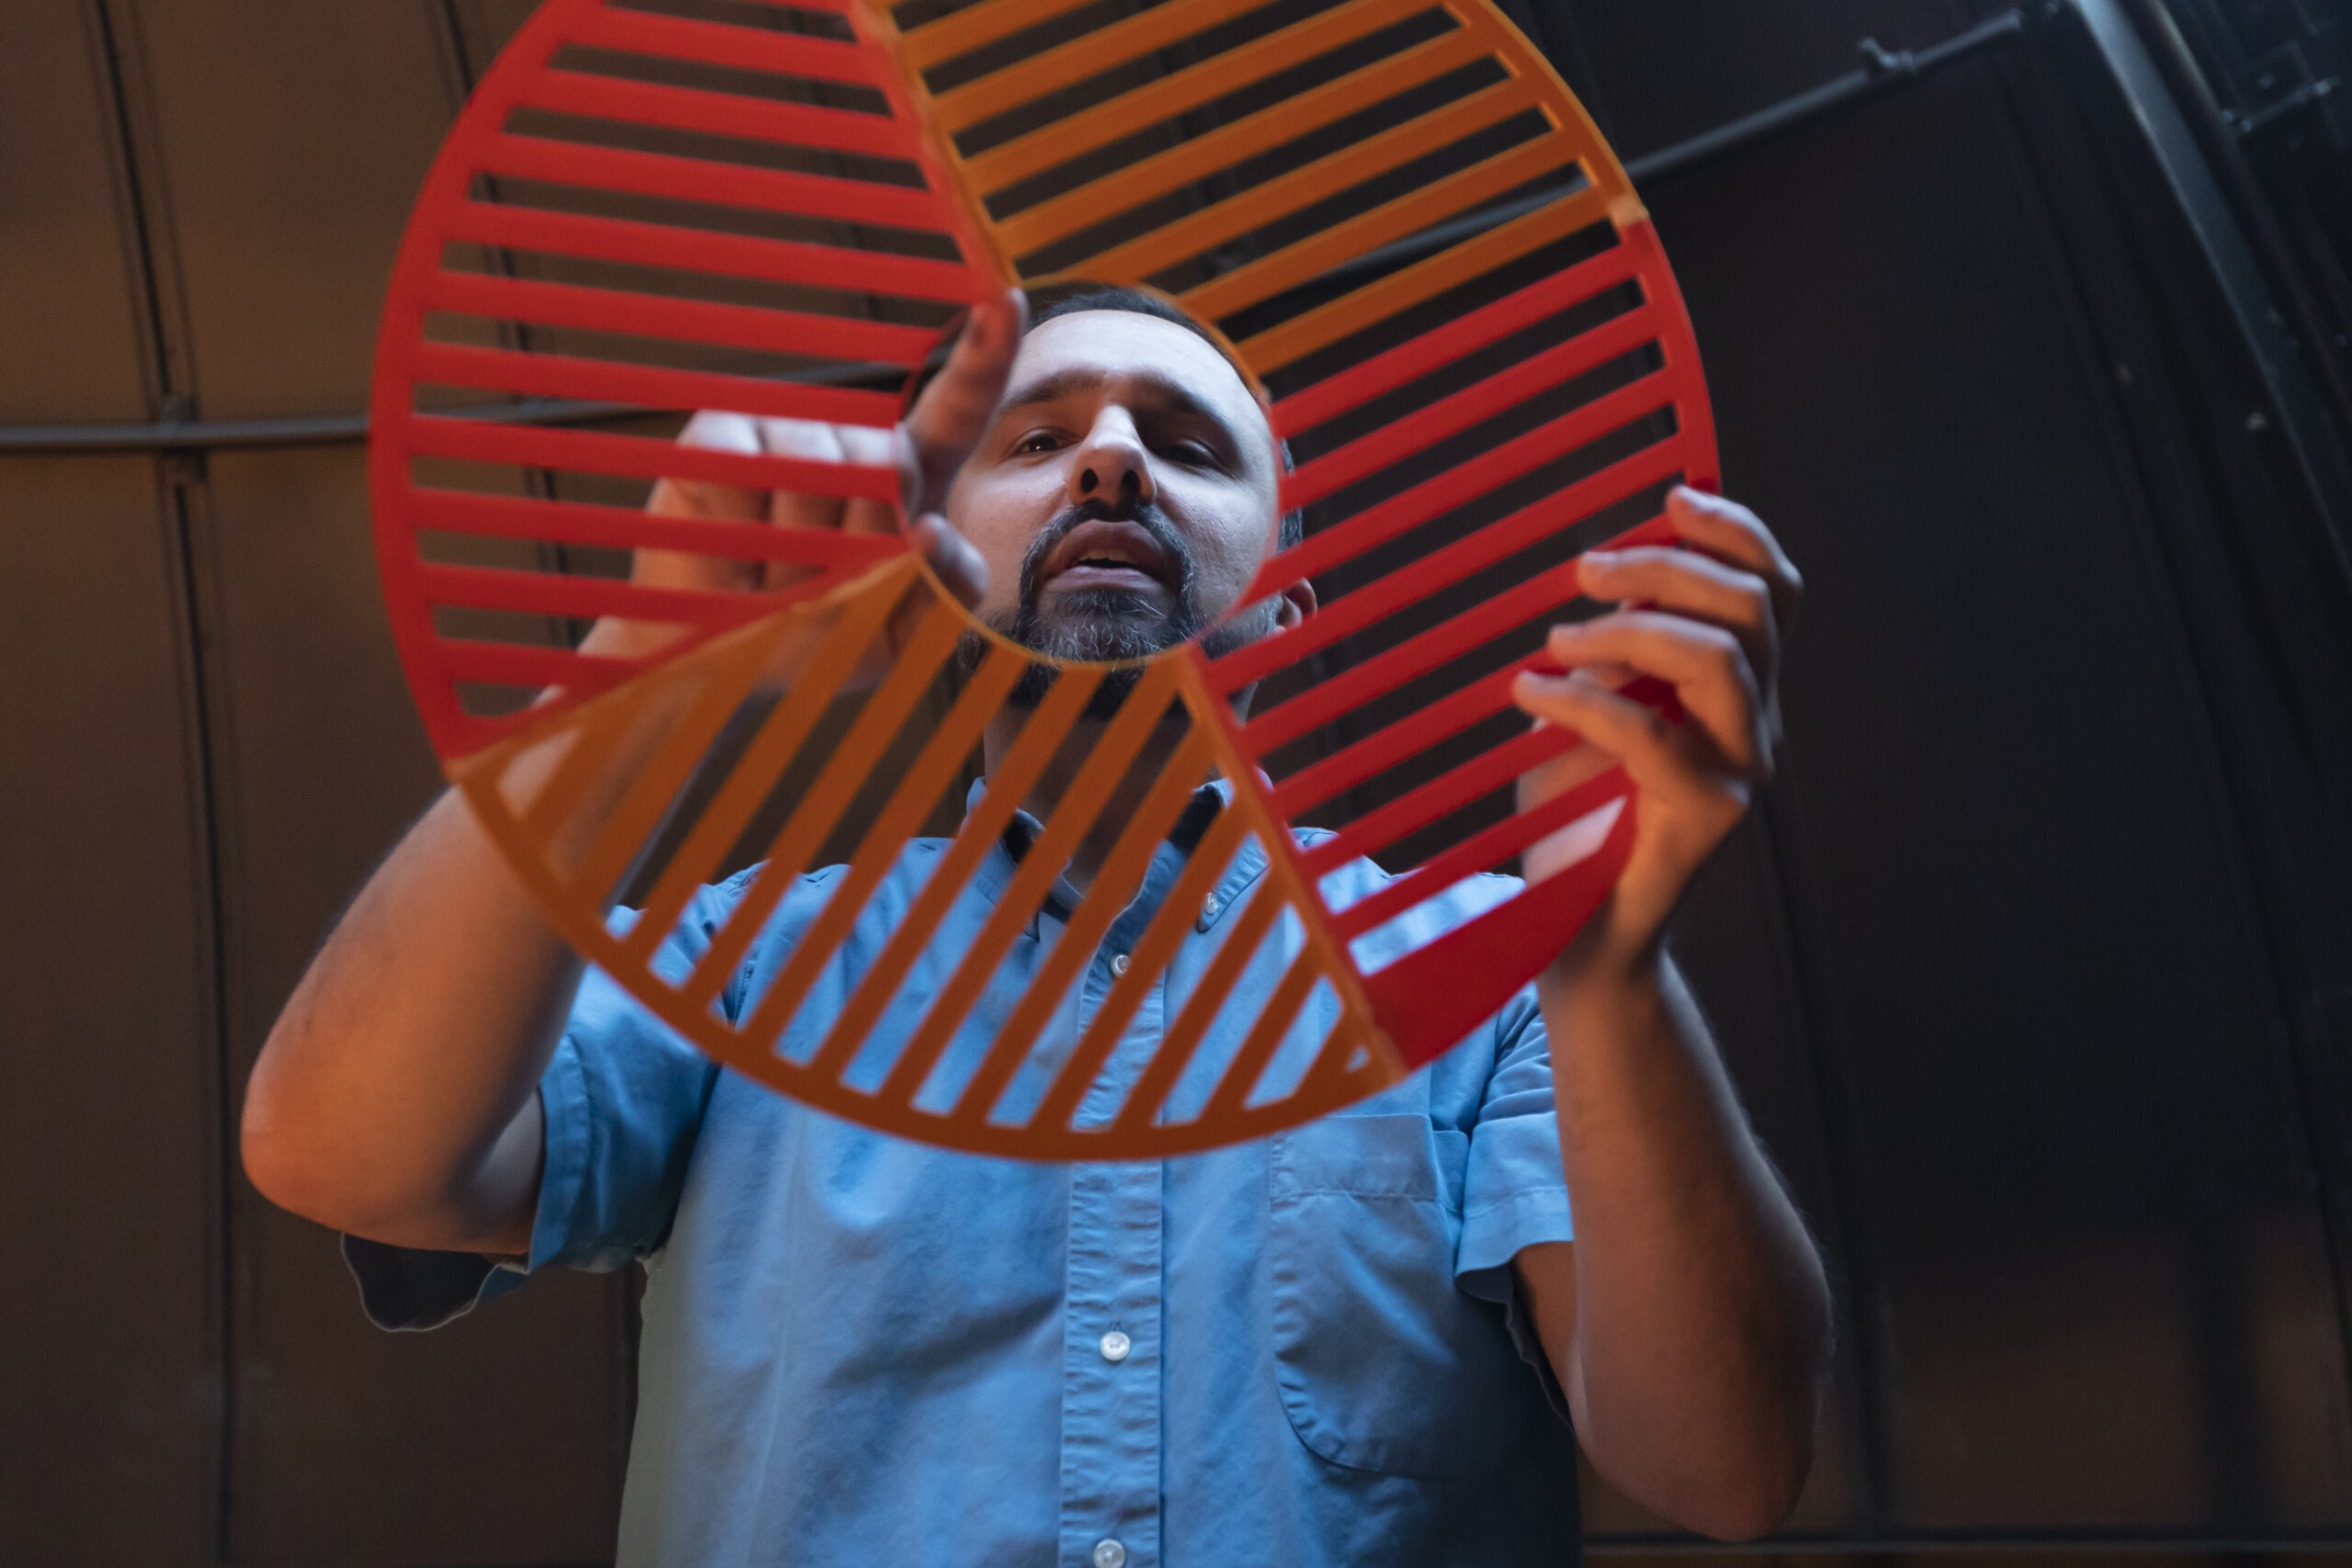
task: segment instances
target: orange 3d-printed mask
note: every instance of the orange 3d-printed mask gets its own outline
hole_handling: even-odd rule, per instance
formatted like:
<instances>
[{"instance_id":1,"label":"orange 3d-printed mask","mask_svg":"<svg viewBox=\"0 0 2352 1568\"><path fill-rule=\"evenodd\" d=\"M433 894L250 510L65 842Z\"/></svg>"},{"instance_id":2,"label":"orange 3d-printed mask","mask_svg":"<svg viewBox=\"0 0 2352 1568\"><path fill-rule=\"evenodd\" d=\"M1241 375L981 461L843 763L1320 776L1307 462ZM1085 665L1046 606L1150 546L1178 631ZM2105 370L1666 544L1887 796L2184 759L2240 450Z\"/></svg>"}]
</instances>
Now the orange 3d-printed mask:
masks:
<instances>
[{"instance_id":1,"label":"orange 3d-printed mask","mask_svg":"<svg viewBox=\"0 0 2352 1568\"><path fill-rule=\"evenodd\" d=\"M445 766L558 930L656 1014L727 1066L816 1106L886 1131L978 1151L1042 1158L1148 1158L1263 1134L1360 1098L1431 1061L1491 1014L1566 943L1623 869L1633 832L1630 785L1615 769L1520 812L1512 781L1577 743L1515 716L1507 686L1577 601L1574 557L1588 546L1668 540L1664 491L1716 479L1712 428L1689 324L1651 227L1611 152L1553 72L1486 0L1169 0L1136 12L1063 0L547 3L480 84L432 171L401 254L384 319L373 402L372 480L382 578L406 673ZM677 445L677 412L702 409L883 430L953 312L1007 287L1075 278L1158 289L1219 333L1296 459L1280 487L1306 537L1261 561L1245 604L1312 578L1320 613L1219 655L1182 642L1127 676L1069 661L1040 695L1012 645L967 638L971 623L898 533L727 521L645 511L651 479L897 503L893 468ZM1418 906L1570 829L1581 860L1449 930L1398 943ZM1011 877L944 955L934 940L1049 765L1065 784ZM1153 917L1082 1008L1076 990L1179 819L1199 836ZM740 991L763 929L809 869L838 863L820 909L754 994ZM656 587L626 580L638 547L760 564L741 591ZM739 901L681 964L660 956L700 884L751 861ZM658 655L630 660L574 650L601 615L681 627ZM1091 834L1108 852L1055 939L1038 918L1071 851ZM652 713L674 717L609 815L582 805ZM1182 732L1172 759L1123 821L1098 824L1136 756ZM944 839L901 909L874 895L926 829ZM599 405L585 425L500 419L515 394ZM1364 856L1396 874L1337 908L1320 884ZM966 811L975 748L1001 714L1019 729ZM991 985L1017 943L1044 942L1017 996ZM1187 940L1216 944L1181 996L1164 976ZM1105 679L1136 682L1107 724L1086 716ZM1203 828L1193 792L1216 774L1231 798ZM1289 829L1322 811L1344 826L1303 844Z\"/></svg>"}]
</instances>

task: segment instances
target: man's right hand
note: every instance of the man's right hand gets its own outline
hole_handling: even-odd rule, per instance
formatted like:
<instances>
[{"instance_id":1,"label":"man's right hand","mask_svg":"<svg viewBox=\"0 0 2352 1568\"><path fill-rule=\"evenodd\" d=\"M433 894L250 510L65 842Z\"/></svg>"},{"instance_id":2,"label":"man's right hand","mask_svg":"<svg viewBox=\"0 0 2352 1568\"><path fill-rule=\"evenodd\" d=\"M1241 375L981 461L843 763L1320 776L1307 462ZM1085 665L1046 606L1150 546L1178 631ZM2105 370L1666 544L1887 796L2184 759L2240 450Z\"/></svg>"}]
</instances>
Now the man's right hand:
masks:
<instances>
[{"instance_id":1,"label":"man's right hand","mask_svg":"<svg viewBox=\"0 0 2352 1568\"><path fill-rule=\"evenodd\" d=\"M363 887L299 987L261 1053L244 1103L243 1149L249 1176L272 1201L330 1225L401 1246L513 1253L529 1247L545 1144L536 1088L558 1043L582 974L581 960L547 924L459 795L447 792ZM697 415L686 439L741 450L897 463L914 542L952 592L969 604L986 590L986 565L938 513L966 455L985 434L1008 378L1023 323L1024 303L1017 293L978 306L947 364L896 431L853 429L717 414ZM671 483L657 489L651 509L678 515L880 533L896 523L880 504ZM755 591L789 585L775 566L647 549L633 561L633 581L664 586ZM606 620L589 634L608 652L650 654L678 636L674 627ZM648 735L616 750L577 814L594 819L623 794Z\"/></svg>"},{"instance_id":2,"label":"man's right hand","mask_svg":"<svg viewBox=\"0 0 2352 1568\"><path fill-rule=\"evenodd\" d=\"M1023 328L1026 304L1018 290L975 306L946 362L899 425L891 430L707 411L695 414L679 439L683 444L742 454L899 468L910 536L940 581L967 607L978 604L989 586L987 563L940 512L963 460L985 433L1005 385ZM647 509L655 515L837 531L848 535L889 535L899 529L894 509L876 501L782 491L762 491L697 480L662 479L654 488ZM776 592L808 575L814 568L788 561L755 561L648 547L635 552L630 581L645 586L741 592ZM674 626L608 619L591 630L586 649L625 656L654 652L679 635Z\"/></svg>"}]
</instances>

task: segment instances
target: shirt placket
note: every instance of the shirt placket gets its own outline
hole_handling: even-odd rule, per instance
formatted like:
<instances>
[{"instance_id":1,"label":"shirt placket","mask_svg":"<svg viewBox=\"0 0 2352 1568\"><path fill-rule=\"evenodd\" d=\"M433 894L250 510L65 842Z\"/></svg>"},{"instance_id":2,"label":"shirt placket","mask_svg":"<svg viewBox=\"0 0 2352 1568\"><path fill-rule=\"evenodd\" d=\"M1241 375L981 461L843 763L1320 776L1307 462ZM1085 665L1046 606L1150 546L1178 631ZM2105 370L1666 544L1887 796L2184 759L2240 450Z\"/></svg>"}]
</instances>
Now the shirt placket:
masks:
<instances>
[{"instance_id":1,"label":"shirt placket","mask_svg":"<svg viewBox=\"0 0 2352 1568\"><path fill-rule=\"evenodd\" d=\"M1062 1404L1059 1561L1067 1568L1157 1568L1160 1561L1162 1240L1163 1167L1151 1163L1082 1163L1071 1167ZM1140 1061L1148 1059L1164 1026L1164 980L1157 979L1105 1069L1080 1105L1078 1125L1107 1122ZM1082 1034L1125 962L1126 952L1157 900L1148 897L1116 920L1086 971L1076 1026ZM1156 868L1151 883L1161 883L1165 868Z\"/></svg>"}]
</instances>

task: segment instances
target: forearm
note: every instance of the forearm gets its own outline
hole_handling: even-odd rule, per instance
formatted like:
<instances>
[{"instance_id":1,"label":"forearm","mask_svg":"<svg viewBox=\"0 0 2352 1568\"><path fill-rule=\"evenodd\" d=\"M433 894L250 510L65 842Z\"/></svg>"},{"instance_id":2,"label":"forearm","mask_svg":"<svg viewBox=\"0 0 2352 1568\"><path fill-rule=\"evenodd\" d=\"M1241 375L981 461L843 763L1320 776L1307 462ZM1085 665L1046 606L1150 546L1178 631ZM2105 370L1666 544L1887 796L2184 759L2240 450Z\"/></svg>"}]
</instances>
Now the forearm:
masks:
<instances>
[{"instance_id":1,"label":"forearm","mask_svg":"<svg viewBox=\"0 0 2352 1568\"><path fill-rule=\"evenodd\" d=\"M1807 1469L1828 1349L1828 1293L1814 1246L1750 1131L1697 1008L1671 965L1653 946L1645 956L1598 959L1573 952L1538 987L1553 1050L1564 1159L1576 1219L1569 1343L1548 1343L1589 1455L1605 1474L1667 1517L1717 1535L1749 1536L1775 1525L1793 1503Z\"/></svg>"},{"instance_id":2,"label":"forearm","mask_svg":"<svg viewBox=\"0 0 2352 1568\"><path fill-rule=\"evenodd\" d=\"M362 889L306 974L265 1044L248 1089L242 1137L247 1173L272 1201L328 1224L397 1244L517 1251L526 1243L538 1178L541 1142L534 1089L557 1043L582 971L580 960L545 920L457 790L436 801ZM577 852L613 808L666 726L666 714L651 714L605 758L554 853Z\"/></svg>"}]
</instances>

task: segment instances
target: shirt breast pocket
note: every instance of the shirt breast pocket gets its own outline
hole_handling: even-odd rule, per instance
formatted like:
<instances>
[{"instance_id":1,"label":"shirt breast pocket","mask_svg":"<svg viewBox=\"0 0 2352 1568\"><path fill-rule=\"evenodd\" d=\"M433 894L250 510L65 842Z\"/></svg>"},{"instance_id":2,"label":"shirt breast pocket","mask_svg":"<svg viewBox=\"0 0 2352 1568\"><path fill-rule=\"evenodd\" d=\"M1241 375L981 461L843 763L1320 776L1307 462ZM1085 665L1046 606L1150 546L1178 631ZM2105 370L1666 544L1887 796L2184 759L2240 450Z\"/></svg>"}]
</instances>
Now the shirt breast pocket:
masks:
<instances>
[{"instance_id":1,"label":"shirt breast pocket","mask_svg":"<svg viewBox=\"0 0 2352 1568\"><path fill-rule=\"evenodd\" d=\"M1444 1481L1466 1480L1494 1470L1515 1446L1532 1415L1538 1384L1512 1345L1499 1309L1464 1294L1453 1282L1469 1139L1416 1114L1330 1117L1275 1136L1270 1150L1269 1253L1275 1374L1284 1409L1298 1438L1310 1450L1331 1462L1385 1473Z\"/></svg>"}]
</instances>

